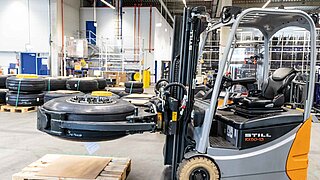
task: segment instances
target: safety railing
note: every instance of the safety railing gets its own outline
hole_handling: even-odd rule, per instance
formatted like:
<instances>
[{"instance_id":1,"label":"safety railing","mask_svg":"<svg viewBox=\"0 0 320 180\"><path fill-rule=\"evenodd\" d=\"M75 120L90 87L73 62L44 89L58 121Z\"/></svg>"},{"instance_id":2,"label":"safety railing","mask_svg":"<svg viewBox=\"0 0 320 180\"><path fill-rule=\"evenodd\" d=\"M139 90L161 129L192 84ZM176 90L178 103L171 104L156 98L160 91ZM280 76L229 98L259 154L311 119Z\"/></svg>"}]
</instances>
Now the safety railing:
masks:
<instances>
[{"instance_id":1,"label":"safety railing","mask_svg":"<svg viewBox=\"0 0 320 180\"><path fill-rule=\"evenodd\" d=\"M287 3L296 2L294 3L299 2L303 3L310 2L319 2L319 0L271 0L272 3ZM265 3L269 0L234 0L233 3L236 4L240 4L255 3Z\"/></svg>"},{"instance_id":2,"label":"safety railing","mask_svg":"<svg viewBox=\"0 0 320 180\"><path fill-rule=\"evenodd\" d=\"M89 44L96 44L97 43L97 39L96 34L89 30L87 30L86 33L87 37L86 37L88 41Z\"/></svg>"}]
</instances>

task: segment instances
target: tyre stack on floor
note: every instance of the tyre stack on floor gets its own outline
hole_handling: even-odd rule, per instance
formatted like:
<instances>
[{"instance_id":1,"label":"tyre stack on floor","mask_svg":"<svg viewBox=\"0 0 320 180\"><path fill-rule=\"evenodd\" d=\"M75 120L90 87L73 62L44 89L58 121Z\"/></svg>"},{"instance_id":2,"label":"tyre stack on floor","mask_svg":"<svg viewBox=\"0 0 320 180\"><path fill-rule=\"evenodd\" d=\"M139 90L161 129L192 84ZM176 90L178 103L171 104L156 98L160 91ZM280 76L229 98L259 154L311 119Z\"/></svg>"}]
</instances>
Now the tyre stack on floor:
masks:
<instances>
[{"instance_id":1,"label":"tyre stack on floor","mask_svg":"<svg viewBox=\"0 0 320 180\"><path fill-rule=\"evenodd\" d=\"M6 104L6 94L7 94L9 90L7 89L6 88L6 80L8 77L8 75L1 75L0 78L0 104Z\"/></svg>"},{"instance_id":2,"label":"tyre stack on floor","mask_svg":"<svg viewBox=\"0 0 320 180\"><path fill-rule=\"evenodd\" d=\"M39 106L52 99L69 96L82 96L93 91L104 89L106 86L106 80L102 78L73 78L71 79L67 77L46 77L42 78L36 75L25 75L21 74L14 77L0 76L0 104L6 104L10 106L16 107L21 106ZM1 88L7 88L7 90Z\"/></svg>"},{"instance_id":3,"label":"tyre stack on floor","mask_svg":"<svg viewBox=\"0 0 320 180\"><path fill-rule=\"evenodd\" d=\"M66 85L67 80L71 78L67 77L47 77L46 79L45 77L46 89L47 93L46 91L44 98L44 103L45 103L50 100L61 97L82 95L84 94L79 91L77 91L67 90Z\"/></svg>"},{"instance_id":4,"label":"tyre stack on floor","mask_svg":"<svg viewBox=\"0 0 320 180\"><path fill-rule=\"evenodd\" d=\"M143 87L143 83L142 82L134 81L128 81L130 82L126 82L125 85L125 92L131 94L135 93L138 94L142 94L144 91Z\"/></svg>"},{"instance_id":5,"label":"tyre stack on floor","mask_svg":"<svg viewBox=\"0 0 320 180\"><path fill-rule=\"evenodd\" d=\"M39 106L43 104L44 102L44 95L43 91L45 90L45 83L44 79L39 77L36 75L18 75L14 77L8 77L6 81L6 86L9 91L6 95L6 104L17 107L18 106Z\"/></svg>"},{"instance_id":6,"label":"tyre stack on floor","mask_svg":"<svg viewBox=\"0 0 320 180\"><path fill-rule=\"evenodd\" d=\"M47 86L51 83L51 88L49 88L50 86L46 87L49 92L46 93L44 100L46 102L53 99L62 97L73 96L82 96L86 94L84 93L91 93L92 91L103 90L106 86L106 80L102 78L75 78L60 77L56 78L51 78L51 81L48 80Z\"/></svg>"},{"instance_id":7,"label":"tyre stack on floor","mask_svg":"<svg viewBox=\"0 0 320 180\"><path fill-rule=\"evenodd\" d=\"M101 92L101 90L105 90L105 89L107 85L107 80L103 78L94 78L97 80L98 84L98 88Z\"/></svg>"},{"instance_id":8,"label":"tyre stack on floor","mask_svg":"<svg viewBox=\"0 0 320 180\"><path fill-rule=\"evenodd\" d=\"M66 83L66 86L68 90L80 91L85 93L89 93L90 92L99 90L99 85L98 80L97 80L93 78L75 78L71 79L68 79Z\"/></svg>"}]
</instances>

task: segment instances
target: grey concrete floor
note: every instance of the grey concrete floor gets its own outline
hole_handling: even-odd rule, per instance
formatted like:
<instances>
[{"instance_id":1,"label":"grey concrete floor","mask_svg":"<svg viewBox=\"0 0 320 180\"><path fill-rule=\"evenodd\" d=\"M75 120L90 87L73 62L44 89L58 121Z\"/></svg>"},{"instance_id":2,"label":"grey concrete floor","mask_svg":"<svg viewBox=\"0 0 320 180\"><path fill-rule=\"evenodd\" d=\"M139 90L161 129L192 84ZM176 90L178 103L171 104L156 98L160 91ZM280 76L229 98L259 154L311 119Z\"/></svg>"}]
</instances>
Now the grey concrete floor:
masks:
<instances>
[{"instance_id":1,"label":"grey concrete floor","mask_svg":"<svg viewBox=\"0 0 320 180\"><path fill-rule=\"evenodd\" d=\"M50 153L63 154L88 155L84 143L66 141L52 137L36 130L36 113L26 113L22 114L14 113L1 113L0 120L0 179L3 180L11 179L12 174L18 172L24 167L43 156ZM161 174L164 167L163 164L162 151L164 140L164 136L160 134L152 134L146 133L139 135L133 135L117 140L106 142L102 142L98 143L100 147L98 151L94 155L121 157L130 157L132 160L132 170L129 176L128 180L155 180L160 179ZM320 124L313 124L312 133L312 141L310 154L309 177L310 180L316 180L320 179L320 145L319 141L320 135Z\"/></svg>"}]
</instances>

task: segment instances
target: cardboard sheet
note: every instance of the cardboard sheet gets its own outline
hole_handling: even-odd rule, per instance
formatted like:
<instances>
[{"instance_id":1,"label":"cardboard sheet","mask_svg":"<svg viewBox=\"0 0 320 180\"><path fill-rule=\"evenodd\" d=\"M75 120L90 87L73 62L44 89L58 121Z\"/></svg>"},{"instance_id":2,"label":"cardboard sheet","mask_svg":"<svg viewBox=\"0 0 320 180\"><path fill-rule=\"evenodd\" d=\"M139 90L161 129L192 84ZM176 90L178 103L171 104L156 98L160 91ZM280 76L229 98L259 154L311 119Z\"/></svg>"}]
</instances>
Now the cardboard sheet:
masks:
<instances>
[{"instance_id":1,"label":"cardboard sheet","mask_svg":"<svg viewBox=\"0 0 320 180\"><path fill-rule=\"evenodd\" d=\"M89 179L95 179L99 174L108 164L111 160L110 158L97 157L75 156L63 156L54 161L48 166L37 173L38 176L60 177L70 178Z\"/></svg>"}]
</instances>

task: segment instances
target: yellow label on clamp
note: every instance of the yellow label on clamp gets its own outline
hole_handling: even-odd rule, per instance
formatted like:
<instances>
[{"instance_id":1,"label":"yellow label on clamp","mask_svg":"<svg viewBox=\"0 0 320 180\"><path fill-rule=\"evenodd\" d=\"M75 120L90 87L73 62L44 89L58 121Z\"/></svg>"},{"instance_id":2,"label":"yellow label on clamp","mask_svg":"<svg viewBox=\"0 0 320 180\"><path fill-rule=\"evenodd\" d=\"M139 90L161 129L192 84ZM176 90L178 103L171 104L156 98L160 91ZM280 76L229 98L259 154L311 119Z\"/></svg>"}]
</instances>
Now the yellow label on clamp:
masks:
<instances>
[{"instance_id":1,"label":"yellow label on clamp","mask_svg":"<svg viewBox=\"0 0 320 180\"><path fill-rule=\"evenodd\" d=\"M112 92L106 91L94 91L90 94L93 96L97 96L106 97L112 96Z\"/></svg>"},{"instance_id":2,"label":"yellow label on clamp","mask_svg":"<svg viewBox=\"0 0 320 180\"><path fill-rule=\"evenodd\" d=\"M157 115L158 115L157 118L158 116L158 121L162 122L162 113L158 112Z\"/></svg>"},{"instance_id":3,"label":"yellow label on clamp","mask_svg":"<svg viewBox=\"0 0 320 180\"><path fill-rule=\"evenodd\" d=\"M19 74L15 76L20 79L35 79L40 77L38 75L30 74Z\"/></svg>"},{"instance_id":4,"label":"yellow label on clamp","mask_svg":"<svg viewBox=\"0 0 320 180\"><path fill-rule=\"evenodd\" d=\"M172 121L177 121L177 112L172 112Z\"/></svg>"}]
</instances>

